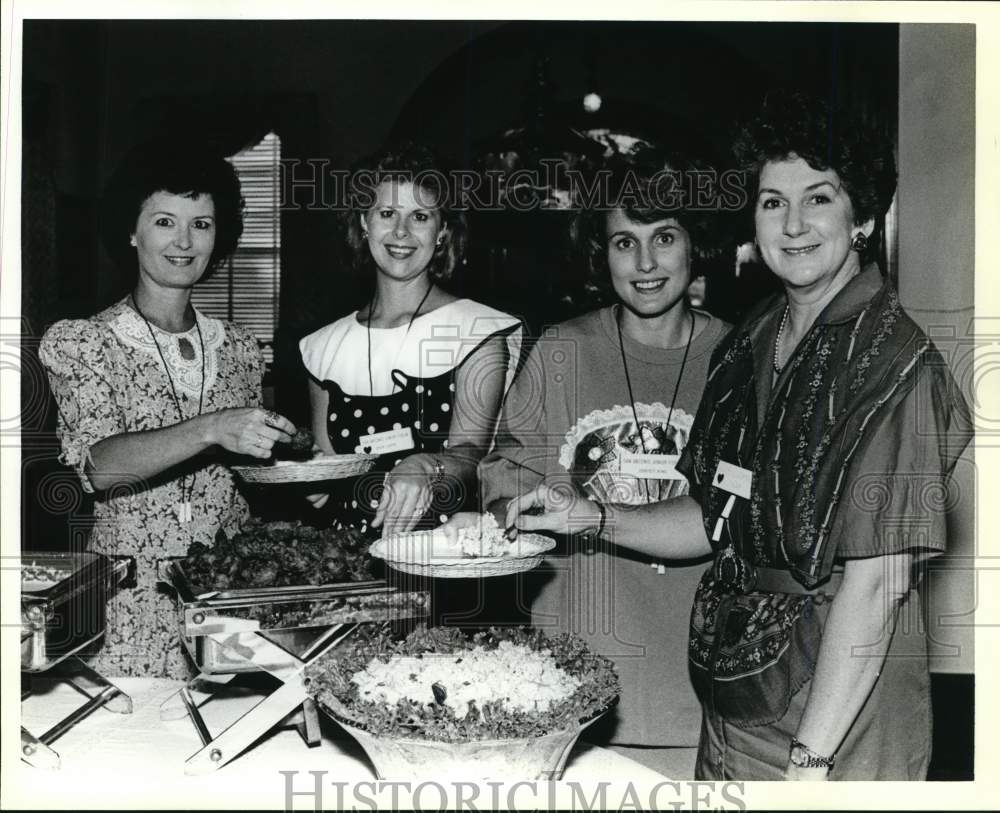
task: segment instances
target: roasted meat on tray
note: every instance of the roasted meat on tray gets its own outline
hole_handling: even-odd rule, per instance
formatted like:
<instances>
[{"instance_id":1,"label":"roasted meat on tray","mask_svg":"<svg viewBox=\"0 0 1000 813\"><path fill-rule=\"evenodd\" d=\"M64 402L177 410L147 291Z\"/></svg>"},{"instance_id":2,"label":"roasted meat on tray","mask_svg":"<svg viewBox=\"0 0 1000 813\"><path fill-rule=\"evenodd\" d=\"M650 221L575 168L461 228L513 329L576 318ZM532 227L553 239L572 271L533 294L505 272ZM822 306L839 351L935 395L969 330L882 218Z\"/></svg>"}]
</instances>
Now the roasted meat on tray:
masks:
<instances>
[{"instance_id":1,"label":"roasted meat on tray","mask_svg":"<svg viewBox=\"0 0 1000 813\"><path fill-rule=\"evenodd\" d=\"M330 584L348 581L365 581L373 578L371 557L367 553L369 541L355 529L318 529L300 522L265 522L253 519L231 539L220 530L212 547L197 543L192 544L184 561L185 570L194 587L203 591Z\"/></svg>"}]
</instances>

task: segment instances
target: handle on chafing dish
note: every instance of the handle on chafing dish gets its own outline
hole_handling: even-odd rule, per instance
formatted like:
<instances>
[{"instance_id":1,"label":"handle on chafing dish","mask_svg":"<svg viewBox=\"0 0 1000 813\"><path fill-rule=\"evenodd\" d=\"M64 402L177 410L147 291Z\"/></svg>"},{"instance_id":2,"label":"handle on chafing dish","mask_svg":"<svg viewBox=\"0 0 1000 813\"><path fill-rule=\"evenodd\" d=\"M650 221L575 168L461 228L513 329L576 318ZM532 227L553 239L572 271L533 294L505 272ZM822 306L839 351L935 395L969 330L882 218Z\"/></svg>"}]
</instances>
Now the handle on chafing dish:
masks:
<instances>
[{"instance_id":1,"label":"handle on chafing dish","mask_svg":"<svg viewBox=\"0 0 1000 813\"><path fill-rule=\"evenodd\" d=\"M244 590L222 591L200 596L194 602L199 606L216 608L225 607L236 607L268 603L282 603L321 599L327 597L347 597L373 595L399 592L396 588L387 587L384 582L358 582L304 588L300 587L266 588L259 590Z\"/></svg>"}]
</instances>

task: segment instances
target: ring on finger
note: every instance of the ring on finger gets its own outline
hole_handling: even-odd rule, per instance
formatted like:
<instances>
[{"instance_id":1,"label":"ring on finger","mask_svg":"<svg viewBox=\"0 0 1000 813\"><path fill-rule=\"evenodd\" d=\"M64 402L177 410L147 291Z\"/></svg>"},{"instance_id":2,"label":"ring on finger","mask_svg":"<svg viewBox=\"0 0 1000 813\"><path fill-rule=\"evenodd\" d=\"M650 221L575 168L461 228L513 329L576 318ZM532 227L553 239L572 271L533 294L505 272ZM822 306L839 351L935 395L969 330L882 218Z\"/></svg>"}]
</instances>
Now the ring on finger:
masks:
<instances>
[{"instance_id":1,"label":"ring on finger","mask_svg":"<svg viewBox=\"0 0 1000 813\"><path fill-rule=\"evenodd\" d=\"M274 411L268 410L264 414L264 424L275 429L280 422L279 416Z\"/></svg>"}]
</instances>

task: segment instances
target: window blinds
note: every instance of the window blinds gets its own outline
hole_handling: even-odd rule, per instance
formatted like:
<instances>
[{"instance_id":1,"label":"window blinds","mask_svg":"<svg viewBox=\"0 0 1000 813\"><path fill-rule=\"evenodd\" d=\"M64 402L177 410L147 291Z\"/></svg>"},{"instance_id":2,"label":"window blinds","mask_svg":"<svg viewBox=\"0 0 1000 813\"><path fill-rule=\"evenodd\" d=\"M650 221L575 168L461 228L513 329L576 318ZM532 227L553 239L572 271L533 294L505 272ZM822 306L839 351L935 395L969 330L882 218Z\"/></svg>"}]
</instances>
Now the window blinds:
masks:
<instances>
[{"instance_id":1,"label":"window blinds","mask_svg":"<svg viewBox=\"0 0 1000 813\"><path fill-rule=\"evenodd\" d=\"M280 216L279 212L280 178L280 139L275 133L268 133L262 141L228 159L236 168L245 202L243 234L233 255L216 269L215 273L195 287L192 297L193 304L205 313L218 318L229 319L252 330L260 343L268 366L273 362L273 341L278 318L280 283Z\"/></svg>"}]
</instances>

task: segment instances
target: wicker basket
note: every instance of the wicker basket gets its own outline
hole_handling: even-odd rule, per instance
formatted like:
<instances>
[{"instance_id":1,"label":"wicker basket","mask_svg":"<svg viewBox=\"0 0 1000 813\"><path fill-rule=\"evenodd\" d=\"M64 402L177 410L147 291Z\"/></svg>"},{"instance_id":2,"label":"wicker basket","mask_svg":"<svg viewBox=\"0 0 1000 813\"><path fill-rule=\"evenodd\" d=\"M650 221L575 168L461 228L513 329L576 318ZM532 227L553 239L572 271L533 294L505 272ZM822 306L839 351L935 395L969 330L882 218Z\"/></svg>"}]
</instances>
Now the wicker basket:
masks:
<instances>
[{"instance_id":1,"label":"wicker basket","mask_svg":"<svg viewBox=\"0 0 1000 813\"><path fill-rule=\"evenodd\" d=\"M481 578L508 575L533 569L541 563L544 553L555 547L554 540L538 534L520 533L513 544L511 553L501 556L455 556L445 544L441 534L429 531L402 534L379 540L372 545L369 552L373 556L385 560L388 565L397 570L409 574L439 578Z\"/></svg>"},{"instance_id":2,"label":"wicker basket","mask_svg":"<svg viewBox=\"0 0 1000 813\"><path fill-rule=\"evenodd\" d=\"M370 759L379 779L452 780L556 780L560 778L570 753L579 736L597 717L566 731L559 731L531 738L450 742L411 738L378 736L348 723L337 713L321 703L321 707L358 741Z\"/></svg>"},{"instance_id":3,"label":"wicker basket","mask_svg":"<svg viewBox=\"0 0 1000 813\"><path fill-rule=\"evenodd\" d=\"M241 466L233 466L232 470L248 483L272 484L321 481L347 478L367 472L375 463L376 457L362 454L344 454L340 455L320 455L307 462L285 462L277 464Z\"/></svg>"}]
</instances>

